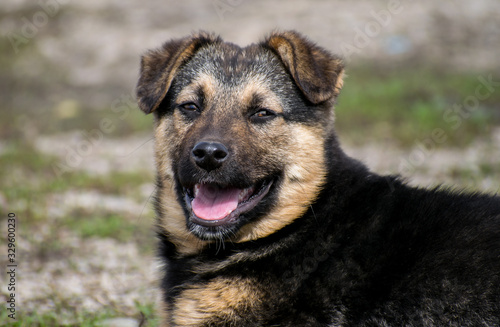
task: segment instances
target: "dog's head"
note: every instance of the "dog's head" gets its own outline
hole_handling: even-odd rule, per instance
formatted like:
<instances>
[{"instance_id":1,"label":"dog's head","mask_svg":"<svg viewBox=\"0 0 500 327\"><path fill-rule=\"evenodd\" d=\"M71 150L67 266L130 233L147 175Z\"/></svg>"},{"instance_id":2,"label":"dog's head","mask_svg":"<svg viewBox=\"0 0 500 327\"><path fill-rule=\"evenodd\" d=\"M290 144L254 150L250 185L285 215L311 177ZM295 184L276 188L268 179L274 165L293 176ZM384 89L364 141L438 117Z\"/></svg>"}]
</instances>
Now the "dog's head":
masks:
<instances>
[{"instance_id":1,"label":"dog's head","mask_svg":"<svg viewBox=\"0 0 500 327\"><path fill-rule=\"evenodd\" d=\"M165 43L162 48L143 55L137 91L139 106L146 113L154 112L156 120L156 155L159 188L157 197L161 226L182 251L188 252L214 240L248 241L267 236L289 224L302 215L315 200L325 180L326 162L324 155L325 140L332 131L333 119L332 105L342 86L343 65L341 60L294 32L273 33L265 41L242 48L209 34L201 32L195 35Z\"/></svg>"}]
</instances>

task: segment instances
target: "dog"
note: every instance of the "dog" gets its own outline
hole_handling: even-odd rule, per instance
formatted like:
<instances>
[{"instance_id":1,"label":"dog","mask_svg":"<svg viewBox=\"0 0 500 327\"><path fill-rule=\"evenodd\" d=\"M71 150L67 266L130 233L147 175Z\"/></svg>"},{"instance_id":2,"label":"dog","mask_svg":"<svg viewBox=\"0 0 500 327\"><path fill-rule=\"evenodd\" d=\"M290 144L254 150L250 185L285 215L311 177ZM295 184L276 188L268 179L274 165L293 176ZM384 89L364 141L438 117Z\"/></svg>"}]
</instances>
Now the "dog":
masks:
<instances>
[{"instance_id":1,"label":"dog","mask_svg":"<svg viewBox=\"0 0 500 327\"><path fill-rule=\"evenodd\" d=\"M454 191L442 188L426 189L410 187L399 176L379 176L343 152L335 134L333 109L343 84L344 65L342 60L295 31L273 32L261 42L243 48L224 41L216 35L201 31L186 37L169 41L143 55L137 90L138 107L147 114L153 113L155 124L155 152L157 171L155 205L159 243L158 254L164 264L161 281L161 319L164 326L500 326L500 197L491 195Z\"/></svg>"}]
</instances>

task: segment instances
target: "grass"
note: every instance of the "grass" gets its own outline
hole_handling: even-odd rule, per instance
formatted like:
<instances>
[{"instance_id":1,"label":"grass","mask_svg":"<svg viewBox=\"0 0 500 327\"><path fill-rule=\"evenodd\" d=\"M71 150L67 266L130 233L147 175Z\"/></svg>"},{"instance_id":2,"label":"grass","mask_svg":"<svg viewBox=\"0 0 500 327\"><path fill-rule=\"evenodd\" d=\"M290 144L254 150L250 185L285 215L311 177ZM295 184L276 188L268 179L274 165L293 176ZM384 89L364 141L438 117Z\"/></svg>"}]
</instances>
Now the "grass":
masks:
<instances>
[{"instance_id":1,"label":"grass","mask_svg":"<svg viewBox=\"0 0 500 327\"><path fill-rule=\"evenodd\" d=\"M66 318L65 315L58 312L49 312L41 314L34 313L28 314L16 313L16 321L10 323L6 326L19 327L38 327L61 326L84 326L89 327L99 325L99 323L106 319L112 318L114 314L106 312L97 314L91 313L80 313L76 315L68 315ZM7 313L3 312L0 316L0 320L6 322L10 321L11 318L7 318Z\"/></svg>"},{"instance_id":2,"label":"grass","mask_svg":"<svg viewBox=\"0 0 500 327\"><path fill-rule=\"evenodd\" d=\"M46 195L52 192L56 192L64 188L66 184L64 181L51 178L52 174L51 163L56 159L53 157L39 154L32 148L19 143L11 143L5 150L0 157L0 178L2 185L2 192L6 199L11 205L10 210L15 210L17 215L26 218L30 221L41 219L45 217L41 209Z\"/></svg>"},{"instance_id":3,"label":"grass","mask_svg":"<svg viewBox=\"0 0 500 327\"><path fill-rule=\"evenodd\" d=\"M154 327L159 326L159 321L158 317L155 312L155 306L150 303L146 304L135 303L139 311L144 315L145 323L144 327Z\"/></svg>"},{"instance_id":4,"label":"grass","mask_svg":"<svg viewBox=\"0 0 500 327\"><path fill-rule=\"evenodd\" d=\"M403 146L412 146L415 140L422 139L430 136L434 129L443 129L448 137L446 142L448 146L466 146L480 135L488 135L494 125L500 125L500 92L492 92L469 111L453 111L456 105L463 106L473 97L480 83L478 74L441 71L426 67L393 69L385 67L376 68L363 66L350 69L337 105L337 127L342 138L347 139L358 144L371 140L381 140L390 139ZM494 81L500 79L493 77Z\"/></svg>"},{"instance_id":5,"label":"grass","mask_svg":"<svg viewBox=\"0 0 500 327\"><path fill-rule=\"evenodd\" d=\"M28 314L21 312L16 312L16 319L15 321L8 317L9 312L4 310L0 311L0 321L7 322L7 326L16 327L42 327L65 326L91 327L98 326L105 326L104 322L109 319L117 317L123 317L112 310L104 310L98 313L82 312L75 311L73 312L64 311L64 308L57 308L54 311L41 314L35 313ZM136 303L136 308L140 315L132 318L142 321L142 327L156 327L160 324L155 313L154 304L150 303Z\"/></svg>"},{"instance_id":6,"label":"grass","mask_svg":"<svg viewBox=\"0 0 500 327\"><path fill-rule=\"evenodd\" d=\"M68 218L67 223L70 227L79 233L83 237L113 238L125 242L131 239L136 229L135 225L124 220L122 216L113 213L107 214L102 214L98 216L90 216L87 214L82 215L83 217L77 214L71 213Z\"/></svg>"},{"instance_id":7,"label":"grass","mask_svg":"<svg viewBox=\"0 0 500 327\"><path fill-rule=\"evenodd\" d=\"M98 238L110 238L115 239L121 242L128 242L132 241L136 242L141 250L152 253L152 236L150 223L144 224L137 218L130 217L126 219L123 214L100 212L90 214L86 210L78 209L69 214L67 219L64 220L63 225L74 231L83 238L97 237Z\"/></svg>"}]
</instances>

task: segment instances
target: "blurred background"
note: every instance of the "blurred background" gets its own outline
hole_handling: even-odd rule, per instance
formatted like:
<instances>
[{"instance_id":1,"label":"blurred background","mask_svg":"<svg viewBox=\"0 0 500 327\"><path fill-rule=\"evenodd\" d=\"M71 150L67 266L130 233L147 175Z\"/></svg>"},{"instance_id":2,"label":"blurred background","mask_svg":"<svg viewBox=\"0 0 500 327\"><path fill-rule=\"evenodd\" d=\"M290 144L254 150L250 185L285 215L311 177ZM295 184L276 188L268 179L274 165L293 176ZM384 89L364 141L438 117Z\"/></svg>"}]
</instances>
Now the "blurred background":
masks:
<instances>
[{"instance_id":1,"label":"blurred background","mask_svg":"<svg viewBox=\"0 0 500 327\"><path fill-rule=\"evenodd\" d=\"M226 40L243 46L260 40L274 29L294 29L309 36L314 42L346 58L348 76L336 108L338 134L348 153L362 160L379 173L403 174L412 185L430 186L440 184L495 193L500 190L500 1L431 0L277 1L252 0L169 1L93 0L84 1L58 0L17 0L0 2L0 178L1 248L6 249L7 213L16 214L17 306L17 326L139 326L156 326L155 300L154 219L150 201L154 186L152 117L141 114L135 103L134 88L138 75L140 55L170 39L181 37L200 29L216 32ZM1 286L0 303L7 300L7 287ZM10 321L2 304L0 321ZM6 268L6 256L2 254L0 261Z\"/></svg>"}]
</instances>

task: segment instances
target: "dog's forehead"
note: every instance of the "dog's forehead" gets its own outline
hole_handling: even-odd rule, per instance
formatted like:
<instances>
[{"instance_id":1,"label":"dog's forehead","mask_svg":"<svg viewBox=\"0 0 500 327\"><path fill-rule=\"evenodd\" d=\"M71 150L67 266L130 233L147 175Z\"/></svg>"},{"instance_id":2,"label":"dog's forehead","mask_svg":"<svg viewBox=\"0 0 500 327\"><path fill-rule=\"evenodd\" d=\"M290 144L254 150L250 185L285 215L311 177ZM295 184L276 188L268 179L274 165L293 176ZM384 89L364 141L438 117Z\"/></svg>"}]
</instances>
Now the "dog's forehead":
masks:
<instances>
[{"instance_id":1,"label":"dog's forehead","mask_svg":"<svg viewBox=\"0 0 500 327\"><path fill-rule=\"evenodd\" d=\"M230 43L221 43L203 47L181 68L174 80L174 87L177 91L179 102L189 101L201 92L205 98L214 99L222 99L226 103L242 103L249 104L264 99L264 104L269 104L279 111L287 109L288 103L292 98L297 96L294 91L296 87L278 56L268 49L260 45L254 44L243 48Z\"/></svg>"},{"instance_id":2,"label":"dog's forehead","mask_svg":"<svg viewBox=\"0 0 500 327\"><path fill-rule=\"evenodd\" d=\"M290 79L282 63L273 52L259 45L254 44L243 48L230 43L221 43L206 46L199 50L181 69L176 79L185 85L187 85L193 81L198 79L202 76L209 76L221 86L227 89L237 87L245 84L253 80L269 86L273 84L282 85L287 83Z\"/></svg>"},{"instance_id":3,"label":"dog's forehead","mask_svg":"<svg viewBox=\"0 0 500 327\"><path fill-rule=\"evenodd\" d=\"M244 48L228 43L222 43L209 46L202 49L194 56L193 61L197 61L206 68L211 69L220 80L224 82L233 82L243 78L247 79L255 75L276 75L283 71L281 68L281 63L277 57L269 50L257 45L251 45Z\"/></svg>"}]
</instances>

